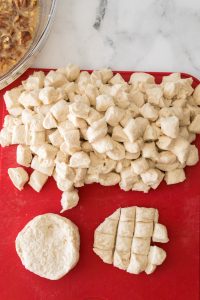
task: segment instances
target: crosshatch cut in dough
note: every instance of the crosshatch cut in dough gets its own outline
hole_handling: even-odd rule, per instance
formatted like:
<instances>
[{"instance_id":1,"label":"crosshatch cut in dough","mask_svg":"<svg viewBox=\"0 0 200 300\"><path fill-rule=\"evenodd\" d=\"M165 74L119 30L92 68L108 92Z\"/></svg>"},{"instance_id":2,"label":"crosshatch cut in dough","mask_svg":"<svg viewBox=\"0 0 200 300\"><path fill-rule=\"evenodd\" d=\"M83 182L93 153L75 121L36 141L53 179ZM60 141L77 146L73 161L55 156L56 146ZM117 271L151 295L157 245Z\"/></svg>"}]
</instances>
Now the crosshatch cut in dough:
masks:
<instances>
[{"instance_id":1,"label":"crosshatch cut in dough","mask_svg":"<svg viewBox=\"0 0 200 300\"><path fill-rule=\"evenodd\" d=\"M94 233L94 239L93 250L105 263L112 264L116 267L132 274L138 274L144 271L146 274L150 274L154 272L157 266L162 264L166 258L166 252L162 248L151 245L151 240L154 242L167 243L169 240L166 226L162 224L158 223L159 215L158 210L154 208L149 208L132 206L132 207L119 208L111 215L106 218L96 229Z\"/></svg>"}]
</instances>

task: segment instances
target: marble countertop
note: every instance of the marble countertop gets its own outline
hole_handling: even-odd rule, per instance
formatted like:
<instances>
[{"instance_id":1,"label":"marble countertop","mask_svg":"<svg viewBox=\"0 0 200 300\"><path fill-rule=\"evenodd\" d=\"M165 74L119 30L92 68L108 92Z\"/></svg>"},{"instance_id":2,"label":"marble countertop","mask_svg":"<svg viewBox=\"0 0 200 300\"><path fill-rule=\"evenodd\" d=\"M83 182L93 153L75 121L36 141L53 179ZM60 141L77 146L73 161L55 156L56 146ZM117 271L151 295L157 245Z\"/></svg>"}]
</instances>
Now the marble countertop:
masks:
<instances>
[{"instance_id":1,"label":"marble countertop","mask_svg":"<svg viewBox=\"0 0 200 300\"><path fill-rule=\"evenodd\" d=\"M79 64L81 68L88 69L97 69L103 67L110 67L116 70L162 71L179 71L189 73L200 78L200 0L194 0L90 0L58 0L58 4L55 22L48 40L45 46L35 61L34 66L41 67L60 67L65 65L70 62Z\"/></svg>"}]
</instances>

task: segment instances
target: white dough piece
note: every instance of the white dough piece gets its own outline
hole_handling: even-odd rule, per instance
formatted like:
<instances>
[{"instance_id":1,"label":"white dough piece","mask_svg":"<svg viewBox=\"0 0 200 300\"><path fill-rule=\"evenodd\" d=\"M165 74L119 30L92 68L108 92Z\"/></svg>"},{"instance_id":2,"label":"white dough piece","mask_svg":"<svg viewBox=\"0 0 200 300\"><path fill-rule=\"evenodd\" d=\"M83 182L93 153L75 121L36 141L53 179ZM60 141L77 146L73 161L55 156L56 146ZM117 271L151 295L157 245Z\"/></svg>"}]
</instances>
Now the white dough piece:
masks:
<instances>
[{"instance_id":1,"label":"white dough piece","mask_svg":"<svg viewBox=\"0 0 200 300\"><path fill-rule=\"evenodd\" d=\"M58 94L56 89L53 87L47 86L49 87L44 87L44 88L40 90L39 94L39 98L43 103L44 104L50 104L54 102L57 98Z\"/></svg>"},{"instance_id":2,"label":"white dough piece","mask_svg":"<svg viewBox=\"0 0 200 300\"><path fill-rule=\"evenodd\" d=\"M132 221L123 221L122 223L121 218L118 226L118 230L117 234L122 237L127 237L132 238L134 230L135 223Z\"/></svg>"},{"instance_id":3,"label":"white dough piece","mask_svg":"<svg viewBox=\"0 0 200 300\"><path fill-rule=\"evenodd\" d=\"M90 163L90 159L87 153L86 153L82 151L78 152L77 152L72 155L69 162L70 167L75 168L89 168Z\"/></svg>"},{"instance_id":4,"label":"white dough piece","mask_svg":"<svg viewBox=\"0 0 200 300\"><path fill-rule=\"evenodd\" d=\"M147 265L147 256L145 255L133 254L132 252L130 262L128 268L127 267L127 272L131 273L132 274L138 274L145 270Z\"/></svg>"},{"instance_id":5,"label":"white dough piece","mask_svg":"<svg viewBox=\"0 0 200 300\"><path fill-rule=\"evenodd\" d=\"M113 260L113 265L118 268L124 270L126 270L129 264L130 258L130 252L121 252L117 250L114 251Z\"/></svg>"},{"instance_id":6,"label":"white dough piece","mask_svg":"<svg viewBox=\"0 0 200 300\"><path fill-rule=\"evenodd\" d=\"M185 173L183 169L177 169L173 170L166 172L166 176L165 174L164 180L166 181L167 185L175 184L178 183L183 182L186 178Z\"/></svg>"},{"instance_id":7,"label":"white dough piece","mask_svg":"<svg viewBox=\"0 0 200 300\"><path fill-rule=\"evenodd\" d=\"M136 222L135 227L135 229L134 236L140 238L147 238L152 236L153 232L153 222L143 223L145 222Z\"/></svg>"},{"instance_id":8,"label":"white dough piece","mask_svg":"<svg viewBox=\"0 0 200 300\"><path fill-rule=\"evenodd\" d=\"M161 129L164 134L172 138L174 138L178 137L179 131L179 119L175 116L168 116L170 117L161 118L160 122L161 124Z\"/></svg>"},{"instance_id":9,"label":"white dough piece","mask_svg":"<svg viewBox=\"0 0 200 300\"><path fill-rule=\"evenodd\" d=\"M21 191L23 188L25 184L28 180L29 178L28 174L23 168L19 167L15 168L9 168L8 170L8 174L12 182L17 189Z\"/></svg>"},{"instance_id":10,"label":"white dough piece","mask_svg":"<svg viewBox=\"0 0 200 300\"><path fill-rule=\"evenodd\" d=\"M75 189L71 191L64 191L62 194L61 202L62 210L60 212L62 213L67 210L70 209L71 209L76 206L77 206L79 199L78 190Z\"/></svg>"},{"instance_id":11,"label":"white dough piece","mask_svg":"<svg viewBox=\"0 0 200 300\"><path fill-rule=\"evenodd\" d=\"M77 263L79 259L79 247L80 241L78 227L68 219L52 213L45 214L37 216L27 223L25 227L20 231L16 238L15 244L17 253L20 258L22 263L26 269L44 278L52 280L58 280L69 272Z\"/></svg>"},{"instance_id":12,"label":"white dough piece","mask_svg":"<svg viewBox=\"0 0 200 300\"><path fill-rule=\"evenodd\" d=\"M31 163L31 168L40 172L46 175L51 176L53 174L54 166L43 166L42 164L42 160L40 160L38 156L34 156L34 157Z\"/></svg>"},{"instance_id":13,"label":"white dough piece","mask_svg":"<svg viewBox=\"0 0 200 300\"><path fill-rule=\"evenodd\" d=\"M189 147L189 151L188 156L186 161L186 165L191 166L195 165L199 160L198 148L194 145L190 145Z\"/></svg>"},{"instance_id":14,"label":"white dough piece","mask_svg":"<svg viewBox=\"0 0 200 300\"><path fill-rule=\"evenodd\" d=\"M113 235L102 233L98 231L95 231L94 248L96 248L104 250L112 250L114 248L115 240L115 236Z\"/></svg>"},{"instance_id":15,"label":"white dough piece","mask_svg":"<svg viewBox=\"0 0 200 300\"><path fill-rule=\"evenodd\" d=\"M17 163L26 167L29 167L31 163L32 159L32 154L30 148L26 146L22 145L18 145L17 148L16 155L16 159Z\"/></svg>"},{"instance_id":16,"label":"white dough piece","mask_svg":"<svg viewBox=\"0 0 200 300\"><path fill-rule=\"evenodd\" d=\"M150 247L151 239L149 238L143 238L133 237L131 251L133 253L143 255L148 255Z\"/></svg>"},{"instance_id":17,"label":"white dough piece","mask_svg":"<svg viewBox=\"0 0 200 300\"><path fill-rule=\"evenodd\" d=\"M67 116L69 112L69 104L64 100L60 100L51 107L50 111L53 116L57 121L58 122L62 122L66 120L67 118Z\"/></svg>"},{"instance_id":18,"label":"white dough piece","mask_svg":"<svg viewBox=\"0 0 200 300\"><path fill-rule=\"evenodd\" d=\"M112 264L113 260L113 251L111 250L106 250L95 248L93 248L94 253L96 254L102 259L104 263Z\"/></svg>"},{"instance_id":19,"label":"white dough piece","mask_svg":"<svg viewBox=\"0 0 200 300\"><path fill-rule=\"evenodd\" d=\"M48 179L48 175L46 175L36 170L34 170L31 175L28 183L36 192L40 192L44 185Z\"/></svg>"},{"instance_id":20,"label":"white dough piece","mask_svg":"<svg viewBox=\"0 0 200 300\"><path fill-rule=\"evenodd\" d=\"M0 134L0 143L1 147L5 147L10 145L12 142L12 133L7 129L9 128L5 127L1 129Z\"/></svg>"},{"instance_id":21,"label":"white dough piece","mask_svg":"<svg viewBox=\"0 0 200 300\"><path fill-rule=\"evenodd\" d=\"M115 237L117 228L118 222L118 220L110 219L110 217L106 218L96 229L96 231L107 234L114 235Z\"/></svg>"},{"instance_id":22,"label":"white dough piece","mask_svg":"<svg viewBox=\"0 0 200 300\"><path fill-rule=\"evenodd\" d=\"M148 275L154 272L157 266L150 263L148 263L145 269L145 273Z\"/></svg>"},{"instance_id":23,"label":"white dough piece","mask_svg":"<svg viewBox=\"0 0 200 300\"><path fill-rule=\"evenodd\" d=\"M115 248L117 250L121 252L130 252L131 246L132 238L128 237L125 237L117 235L116 243Z\"/></svg>"},{"instance_id":24,"label":"white dough piece","mask_svg":"<svg viewBox=\"0 0 200 300\"><path fill-rule=\"evenodd\" d=\"M133 207L129 207L121 208L120 222L121 221L130 221L135 222L135 216L136 208L134 205Z\"/></svg>"},{"instance_id":25,"label":"white dough piece","mask_svg":"<svg viewBox=\"0 0 200 300\"><path fill-rule=\"evenodd\" d=\"M167 232L167 229L165 225L158 223L157 223L154 225L154 229L152 239L153 242L167 243L169 240Z\"/></svg>"},{"instance_id":26,"label":"white dough piece","mask_svg":"<svg viewBox=\"0 0 200 300\"><path fill-rule=\"evenodd\" d=\"M12 136L12 144L25 144L25 126L23 125L17 125L13 127Z\"/></svg>"},{"instance_id":27,"label":"white dough piece","mask_svg":"<svg viewBox=\"0 0 200 300\"><path fill-rule=\"evenodd\" d=\"M149 262L154 265L161 265L164 261L166 258L166 253L162 248L155 246L151 246L150 249L150 251L148 255L148 262Z\"/></svg>"},{"instance_id":28,"label":"white dough piece","mask_svg":"<svg viewBox=\"0 0 200 300\"><path fill-rule=\"evenodd\" d=\"M150 222L154 221L154 218L156 209L152 208L138 207L136 207L136 222Z\"/></svg>"}]
</instances>

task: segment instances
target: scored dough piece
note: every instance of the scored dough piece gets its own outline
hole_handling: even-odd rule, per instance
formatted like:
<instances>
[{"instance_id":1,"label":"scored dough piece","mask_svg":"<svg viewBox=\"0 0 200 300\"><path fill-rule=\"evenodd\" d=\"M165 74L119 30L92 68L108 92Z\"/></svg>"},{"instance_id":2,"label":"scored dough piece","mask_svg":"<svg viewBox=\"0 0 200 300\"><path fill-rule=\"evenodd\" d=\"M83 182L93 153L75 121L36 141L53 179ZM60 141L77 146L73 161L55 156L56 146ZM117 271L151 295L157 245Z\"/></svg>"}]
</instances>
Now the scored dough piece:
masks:
<instances>
[{"instance_id":1,"label":"scored dough piece","mask_svg":"<svg viewBox=\"0 0 200 300\"><path fill-rule=\"evenodd\" d=\"M49 213L37 216L27 223L25 227L20 231L16 238L15 244L17 253L26 269L40 276L51 280L55 280L59 279L69 272L77 263L79 259L79 252L80 240L78 227L68 219L52 213Z\"/></svg>"},{"instance_id":2,"label":"scored dough piece","mask_svg":"<svg viewBox=\"0 0 200 300\"><path fill-rule=\"evenodd\" d=\"M120 252L122 251L115 250L113 258L113 265L118 268L124 270L126 270L129 264L130 260L130 252Z\"/></svg>"},{"instance_id":3,"label":"scored dough piece","mask_svg":"<svg viewBox=\"0 0 200 300\"><path fill-rule=\"evenodd\" d=\"M115 236L116 234L118 222L118 220L110 219L111 218L106 218L96 229L96 231L107 234L110 234Z\"/></svg>"},{"instance_id":4,"label":"scored dough piece","mask_svg":"<svg viewBox=\"0 0 200 300\"><path fill-rule=\"evenodd\" d=\"M93 248L93 250L103 261L104 262L110 264L114 263L113 262L113 251L111 250L102 250L104 249Z\"/></svg>"},{"instance_id":5,"label":"scored dough piece","mask_svg":"<svg viewBox=\"0 0 200 300\"><path fill-rule=\"evenodd\" d=\"M135 230L134 235L136 237L143 238L147 238L152 236L153 232L153 222L143 223L145 222L136 222L135 226Z\"/></svg>"},{"instance_id":6,"label":"scored dough piece","mask_svg":"<svg viewBox=\"0 0 200 300\"><path fill-rule=\"evenodd\" d=\"M121 208L121 212L117 233L116 242L113 260L113 265L121 269L126 270L129 264L131 249L132 239L134 231L135 223L135 207L128 207L126 208Z\"/></svg>"},{"instance_id":7,"label":"scored dough piece","mask_svg":"<svg viewBox=\"0 0 200 300\"><path fill-rule=\"evenodd\" d=\"M154 265L161 265L164 261L166 258L166 254L165 250L162 249L162 248L155 246L151 246L150 249L148 256L148 263L150 263Z\"/></svg>"},{"instance_id":8,"label":"scored dough piece","mask_svg":"<svg viewBox=\"0 0 200 300\"><path fill-rule=\"evenodd\" d=\"M156 268L156 265L155 265L148 263L145 270L145 273L148 275L154 272Z\"/></svg>"},{"instance_id":9,"label":"scored dough piece","mask_svg":"<svg viewBox=\"0 0 200 300\"><path fill-rule=\"evenodd\" d=\"M113 260L113 254L115 243L117 228L120 216L120 208L108 217L96 228L94 236L94 240L93 251L106 263L112 264Z\"/></svg>"},{"instance_id":10,"label":"scored dough piece","mask_svg":"<svg viewBox=\"0 0 200 300\"><path fill-rule=\"evenodd\" d=\"M167 232L167 230L166 226L162 224L156 223L154 227L154 229L152 239L153 242L167 243L169 240Z\"/></svg>"},{"instance_id":11,"label":"scored dough piece","mask_svg":"<svg viewBox=\"0 0 200 300\"><path fill-rule=\"evenodd\" d=\"M155 213L156 209L152 208L138 207L136 207L136 222L150 222L154 221Z\"/></svg>"},{"instance_id":12,"label":"scored dough piece","mask_svg":"<svg viewBox=\"0 0 200 300\"><path fill-rule=\"evenodd\" d=\"M145 255L131 254L131 257L129 265L127 269L127 272L134 274L138 274L145 270L147 265L147 256Z\"/></svg>"},{"instance_id":13,"label":"scored dough piece","mask_svg":"<svg viewBox=\"0 0 200 300\"><path fill-rule=\"evenodd\" d=\"M118 235L120 236L132 238L134 230L135 223L131 221L125 221L121 222L120 220L118 227Z\"/></svg>"},{"instance_id":14,"label":"scored dough piece","mask_svg":"<svg viewBox=\"0 0 200 300\"><path fill-rule=\"evenodd\" d=\"M133 221L134 223L135 219L135 214L136 208L134 205L133 207L129 207L121 208L120 222L121 221Z\"/></svg>"},{"instance_id":15,"label":"scored dough piece","mask_svg":"<svg viewBox=\"0 0 200 300\"><path fill-rule=\"evenodd\" d=\"M115 236L113 235L103 233L96 231L95 231L94 248L96 248L104 250L112 250L114 248L115 240Z\"/></svg>"},{"instance_id":16,"label":"scored dough piece","mask_svg":"<svg viewBox=\"0 0 200 300\"><path fill-rule=\"evenodd\" d=\"M166 252L162 249L156 246L150 246L153 233L154 235L153 241L164 242L168 241L167 231L165 226L159 223L158 224L159 213L157 209L151 208L138 207L132 206L134 207L129 207L118 209L111 215L109 216L96 228L94 236L94 246L93 251L106 263L112 264L118 268L133 274L138 274L144 271L146 274L150 274L154 272L157 265L162 264L166 256Z\"/></svg>"},{"instance_id":17,"label":"scored dough piece","mask_svg":"<svg viewBox=\"0 0 200 300\"><path fill-rule=\"evenodd\" d=\"M143 255L148 255L150 248L151 238L143 238L133 237L131 251L133 253Z\"/></svg>"},{"instance_id":18,"label":"scored dough piece","mask_svg":"<svg viewBox=\"0 0 200 300\"><path fill-rule=\"evenodd\" d=\"M119 221L121 210L119 207L115 212L108 217L108 219L115 220Z\"/></svg>"},{"instance_id":19,"label":"scored dough piece","mask_svg":"<svg viewBox=\"0 0 200 300\"><path fill-rule=\"evenodd\" d=\"M124 237L117 235L116 243L115 248L117 250L121 252L130 252L132 240L132 238L128 237Z\"/></svg>"}]
</instances>

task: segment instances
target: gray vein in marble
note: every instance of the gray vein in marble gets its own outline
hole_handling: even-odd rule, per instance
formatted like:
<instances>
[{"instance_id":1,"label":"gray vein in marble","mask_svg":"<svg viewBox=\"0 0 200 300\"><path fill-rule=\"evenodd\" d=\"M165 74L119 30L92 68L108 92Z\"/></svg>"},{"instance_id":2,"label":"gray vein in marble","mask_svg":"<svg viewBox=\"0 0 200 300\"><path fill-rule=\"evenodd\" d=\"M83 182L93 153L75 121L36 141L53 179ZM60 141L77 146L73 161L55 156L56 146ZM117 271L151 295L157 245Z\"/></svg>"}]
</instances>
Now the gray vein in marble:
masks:
<instances>
[{"instance_id":1,"label":"gray vein in marble","mask_svg":"<svg viewBox=\"0 0 200 300\"><path fill-rule=\"evenodd\" d=\"M94 22L93 27L97 30L99 30L101 25L101 23L104 18L106 12L107 4L108 1L106 0L100 0L99 5L96 12L96 16L95 23Z\"/></svg>"}]
</instances>

